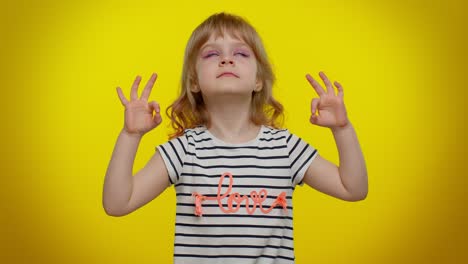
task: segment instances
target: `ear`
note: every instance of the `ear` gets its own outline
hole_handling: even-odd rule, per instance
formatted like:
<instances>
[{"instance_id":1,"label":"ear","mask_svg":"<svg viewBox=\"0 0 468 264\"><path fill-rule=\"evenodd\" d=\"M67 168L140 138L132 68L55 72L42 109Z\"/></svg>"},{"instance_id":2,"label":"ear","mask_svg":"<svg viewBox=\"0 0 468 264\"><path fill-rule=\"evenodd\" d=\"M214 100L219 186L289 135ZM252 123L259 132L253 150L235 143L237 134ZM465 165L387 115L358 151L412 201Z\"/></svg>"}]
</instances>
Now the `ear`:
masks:
<instances>
[{"instance_id":1,"label":"ear","mask_svg":"<svg viewBox=\"0 0 468 264\"><path fill-rule=\"evenodd\" d=\"M262 80L257 79L256 84L254 91L254 92L258 92L262 90L263 86L263 84Z\"/></svg>"},{"instance_id":2,"label":"ear","mask_svg":"<svg viewBox=\"0 0 468 264\"><path fill-rule=\"evenodd\" d=\"M200 92L200 89L198 85L196 84L194 84L194 85L190 87L191 92L196 93Z\"/></svg>"}]
</instances>

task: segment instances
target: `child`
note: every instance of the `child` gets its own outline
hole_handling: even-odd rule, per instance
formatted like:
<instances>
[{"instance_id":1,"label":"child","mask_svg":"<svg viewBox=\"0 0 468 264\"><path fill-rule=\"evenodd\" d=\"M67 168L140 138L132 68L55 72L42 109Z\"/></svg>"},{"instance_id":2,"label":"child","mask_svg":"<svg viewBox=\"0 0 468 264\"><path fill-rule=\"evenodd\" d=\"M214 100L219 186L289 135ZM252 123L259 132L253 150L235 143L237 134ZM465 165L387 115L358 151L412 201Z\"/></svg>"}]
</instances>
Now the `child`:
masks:
<instances>
[{"instance_id":1,"label":"child","mask_svg":"<svg viewBox=\"0 0 468 264\"><path fill-rule=\"evenodd\" d=\"M139 143L143 135L160 124L162 120L158 103L147 101L157 76L153 73L138 100L137 91L141 79L138 75L131 89L130 102L126 99L118 86L117 91L125 110L125 124L118 138L107 172L104 184L103 205L107 215L122 216L130 213L152 200L170 186L175 186L177 200L174 254L174 263L294 263L292 195L296 185L305 183L319 191L347 201L363 200L367 194L367 176L365 164L354 129L348 119L343 101L343 88L335 81L338 91L337 95L325 74L319 73L327 88L327 92L309 75L305 76L321 98L312 99L310 123L330 128L335 138L341 163L339 167L321 157L313 147L286 129L281 129L277 122L283 113L282 105L272 97L272 87L275 79L262 43L254 28L240 17L220 12L211 16L195 29L188 42L185 53L180 96L167 110L175 131L169 141L156 147L156 152L146 165L132 177L133 163Z\"/></svg>"}]
</instances>

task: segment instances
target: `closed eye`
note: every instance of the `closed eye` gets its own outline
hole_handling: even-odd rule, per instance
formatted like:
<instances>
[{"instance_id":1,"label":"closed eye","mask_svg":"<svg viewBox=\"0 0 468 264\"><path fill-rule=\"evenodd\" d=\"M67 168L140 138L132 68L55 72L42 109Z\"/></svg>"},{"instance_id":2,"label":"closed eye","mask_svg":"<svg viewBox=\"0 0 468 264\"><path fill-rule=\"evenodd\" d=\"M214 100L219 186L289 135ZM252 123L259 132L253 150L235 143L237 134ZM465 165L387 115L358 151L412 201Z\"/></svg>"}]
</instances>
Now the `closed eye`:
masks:
<instances>
[{"instance_id":1,"label":"closed eye","mask_svg":"<svg viewBox=\"0 0 468 264\"><path fill-rule=\"evenodd\" d=\"M217 56L219 54L215 53L210 53L206 55L202 58L208 58L213 56Z\"/></svg>"},{"instance_id":2,"label":"closed eye","mask_svg":"<svg viewBox=\"0 0 468 264\"><path fill-rule=\"evenodd\" d=\"M249 55L245 53L241 52L237 52L236 54L235 52L235 55L239 54L243 57L249 57Z\"/></svg>"},{"instance_id":3,"label":"closed eye","mask_svg":"<svg viewBox=\"0 0 468 264\"><path fill-rule=\"evenodd\" d=\"M239 55L245 58L249 57L250 55L248 53L242 52L235 52L234 55ZM216 52L213 52L209 53L206 55L202 57L204 58L209 58L214 56L218 56L220 55Z\"/></svg>"}]
</instances>

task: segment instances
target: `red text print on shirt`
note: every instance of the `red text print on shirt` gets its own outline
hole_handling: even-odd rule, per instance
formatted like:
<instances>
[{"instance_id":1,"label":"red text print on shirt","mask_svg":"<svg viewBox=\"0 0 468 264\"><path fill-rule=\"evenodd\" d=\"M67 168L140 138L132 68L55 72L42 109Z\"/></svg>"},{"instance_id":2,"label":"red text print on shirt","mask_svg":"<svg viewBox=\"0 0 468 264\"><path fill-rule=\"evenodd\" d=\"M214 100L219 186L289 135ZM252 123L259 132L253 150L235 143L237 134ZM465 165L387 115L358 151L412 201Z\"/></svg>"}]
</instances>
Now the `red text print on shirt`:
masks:
<instances>
[{"instance_id":1,"label":"red text print on shirt","mask_svg":"<svg viewBox=\"0 0 468 264\"><path fill-rule=\"evenodd\" d=\"M233 185L233 176L230 172L226 172L221 175L218 186L217 197L208 197L195 192L191 195L195 197L195 215L202 216L202 202L206 200L216 200L218 203L220 209L225 213L233 213L237 212L240 208L242 202L245 202L245 208L248 214L252 214L256 211L257 207L265 214L267 214L277 205L281 205L286 212L287 209L286 192L281 192L274 201L269 208L265 209L263 207L263 203L267 197L267 192L265 189L261 189L258 193L255 191L250 192L249 196L245 195L241 196L238 192L231 193ZM222 185L226 176L229 177L229 185L225 193L221 195ZM223 207L223 202L227 197L227 208ZM249 206L251 199L252 201L252 206Z\"/></svg>"}]
</instances>

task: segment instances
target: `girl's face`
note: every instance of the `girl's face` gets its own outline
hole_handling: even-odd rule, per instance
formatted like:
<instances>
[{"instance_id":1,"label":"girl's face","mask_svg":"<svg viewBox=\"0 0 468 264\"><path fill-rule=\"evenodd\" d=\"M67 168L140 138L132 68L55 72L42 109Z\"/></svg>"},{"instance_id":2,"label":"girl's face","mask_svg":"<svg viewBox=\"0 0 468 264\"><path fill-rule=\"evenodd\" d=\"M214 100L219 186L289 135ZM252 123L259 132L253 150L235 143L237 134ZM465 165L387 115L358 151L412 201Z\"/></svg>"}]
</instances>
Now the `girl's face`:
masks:
<instances>
[{"instance_id":1,"label":"girl's face","mask_svg":"<svg viewBox=\"0 0 468 264\"><path fill-rule=\"evenodd\" d=\"M209 39L200 49L196 64L196 69L198 81L197 85L191 88L193 92L202 92L203 96L211 98L217 95L241 95L250 96L254 90L259 92L261 83L256 77L257 73L257 64L255 56L250 47L244 41L232 37L226 33L224 37L219 37L215 39L213 34Z\"/></svg>"}]
</instances>

